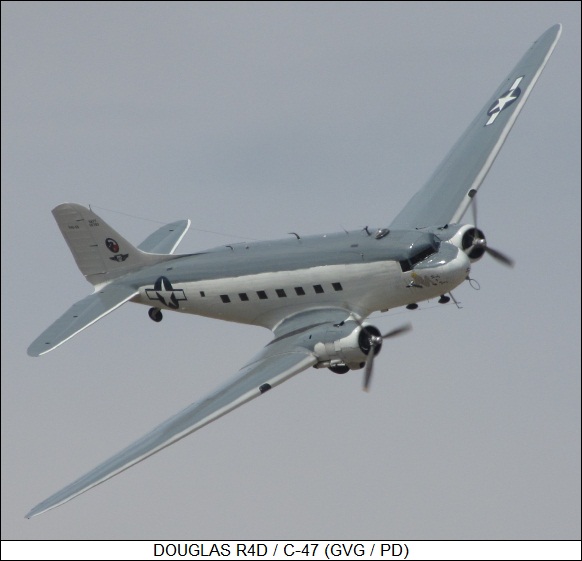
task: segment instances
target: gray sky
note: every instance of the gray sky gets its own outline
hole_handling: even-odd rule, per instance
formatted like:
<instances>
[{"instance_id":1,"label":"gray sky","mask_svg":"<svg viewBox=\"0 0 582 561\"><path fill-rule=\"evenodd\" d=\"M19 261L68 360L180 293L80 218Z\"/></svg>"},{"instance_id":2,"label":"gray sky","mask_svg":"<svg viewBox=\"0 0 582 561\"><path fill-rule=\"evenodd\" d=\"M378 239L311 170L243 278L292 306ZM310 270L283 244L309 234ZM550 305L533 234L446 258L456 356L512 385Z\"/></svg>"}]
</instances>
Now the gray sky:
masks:
<instances>
[{"instance_id":1,"label":"gray sky","mask_svg":"<svg viewBox=\"0 0 582 561\"><path fill-rule=\"evenodd\" d=\"M363 3L32 3L2 2L2 539L386 539L580 539L580 6L579 2ZM92 291L76 267L49 211L62 201L86 203L136 245L160 225L133 216L164 222L190 217L193 226L179 250L189 252L234 241L285 237L291 230L305 235L388 223L424 181L536 37L557 21L564 24L563 36L479 194L479 221L491 245L516 258L514 271L485 258L472 269L481 291L464 284L455 293L464 308L427 303L415 312L398 309L373 319L383 332L411 320L414 332L383 345L370 394L361 391L361 371L342 376L312 369L65 505L29 521L23 517L30 508L222 382L271 339L264 329L169 313L160 325L148 320L146 307L128 304L46 356L34 359L25 354L30 342L73 303Z\"/></svg>"}]
</instances>

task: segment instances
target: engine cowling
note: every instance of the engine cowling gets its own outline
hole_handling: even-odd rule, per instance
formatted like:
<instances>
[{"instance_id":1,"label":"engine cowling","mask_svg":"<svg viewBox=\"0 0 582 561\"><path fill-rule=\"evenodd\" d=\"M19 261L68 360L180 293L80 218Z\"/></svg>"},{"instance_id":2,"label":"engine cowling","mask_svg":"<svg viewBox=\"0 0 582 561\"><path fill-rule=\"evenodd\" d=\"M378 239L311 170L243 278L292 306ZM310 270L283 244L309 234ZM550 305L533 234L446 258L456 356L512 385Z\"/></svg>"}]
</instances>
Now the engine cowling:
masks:
<instances>
[{"instance_id":1,"label":"engine cowling","mask_svg":"<svg viewBox=\"0 0 582 561\"><path fill-rule=\"evenodd\" d=\"M353 328L348 334L342 336L340 328L336 334L337 338L333 337L334 333L333 330L328 332L326 338L329 341L321 341L315 344L314 350L321 361L315 367L327 367L333 372L339 374L345 373L349 370L356 370L364 367L370 350L370 335L381 337L380 331L374 326L367 324L358 325L354 322L348 322L353 324ZM381 351L381 343L375 346L375 356Z\"/></svg>"},{"instance_id":2,"label":"engine cowling","mask_svg":"<svg viewBox=\"0 0 582 561\"><path fill-rule=\"evenodd\" d=\"M472 225L464 225L459 228L449 240L452 243L465 252L472 263L481 259L485 252L485 236L482 230L479 229Z\"/></svg>"}]
</instances>

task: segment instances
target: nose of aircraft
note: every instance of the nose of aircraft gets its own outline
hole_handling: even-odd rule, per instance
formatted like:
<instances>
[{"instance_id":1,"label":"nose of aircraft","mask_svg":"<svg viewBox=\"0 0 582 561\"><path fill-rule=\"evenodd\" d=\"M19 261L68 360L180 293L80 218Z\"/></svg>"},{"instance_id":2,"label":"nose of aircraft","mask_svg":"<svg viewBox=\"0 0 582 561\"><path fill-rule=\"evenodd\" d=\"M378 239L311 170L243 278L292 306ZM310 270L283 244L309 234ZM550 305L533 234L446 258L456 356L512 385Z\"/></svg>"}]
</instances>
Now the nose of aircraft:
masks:
<instances>
[{"instance_id":1,"label":"nose of aircraft","mask_svg":"<svg viewBox=\"0 0 582 561\"><path fill-rule=\"evenodd\" d=\"M414 267L414 271L420 274L425 274L430 273L434 275L438 275L439 282L445 288L444 292L448 292L463 282L469 274L471 267L471 263L467 254L453 244L446 242L441 242L438 251L421 262Z\"/></svg>"}]
</instances>

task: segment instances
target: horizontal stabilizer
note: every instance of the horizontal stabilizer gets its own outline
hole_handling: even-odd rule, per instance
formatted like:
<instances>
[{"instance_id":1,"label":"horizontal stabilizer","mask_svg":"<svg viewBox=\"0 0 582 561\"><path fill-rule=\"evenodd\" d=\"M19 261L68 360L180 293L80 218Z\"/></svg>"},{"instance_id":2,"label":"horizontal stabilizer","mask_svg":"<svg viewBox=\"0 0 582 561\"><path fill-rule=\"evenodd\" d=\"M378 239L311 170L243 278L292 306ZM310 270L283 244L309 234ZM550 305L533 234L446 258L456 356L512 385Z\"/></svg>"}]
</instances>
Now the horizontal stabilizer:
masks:
<instances>
[{"instance_id":1,"label":"horizontal stabilizer","mask_svg":"<svg viewBox=\"0 0 582 561\"><path fill-rule=\"evenodd\" d=\"M59 346L78 333L114 310L139 293L137 289L127 286L115 284L111 284L103 287L84 299L77 302L39 336L28 348L28 355L35 357L46 353Z\"/></svg>"},{"instance_id":2,"label":"horizontal stabilizer","mask_svg":"<svg viewBox=\"0 0 582 561\"><path fill-rule=\"evenodd\" d=\"M190 220L181 220L166 225L158 229L142 242L137 248L144 252L160 254L172 254L188 230L191 224Z\"/></svg>"}]
</instances>

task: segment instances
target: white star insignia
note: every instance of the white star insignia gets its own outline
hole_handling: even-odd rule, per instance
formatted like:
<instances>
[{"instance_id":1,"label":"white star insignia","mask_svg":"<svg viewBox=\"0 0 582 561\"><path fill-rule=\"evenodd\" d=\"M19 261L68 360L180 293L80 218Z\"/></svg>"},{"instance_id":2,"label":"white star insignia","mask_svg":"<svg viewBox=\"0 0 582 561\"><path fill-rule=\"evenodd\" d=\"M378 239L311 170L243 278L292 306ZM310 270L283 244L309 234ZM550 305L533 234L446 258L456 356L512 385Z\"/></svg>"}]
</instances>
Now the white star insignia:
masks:
<instances>
[{"instance_id":1,"label":"white star insignia","mask_svg":"<svg viewBox=\"0 0 582 561\"><path fill-rule=\"evenodd\" d=\"M489 125L494 122L497 117L502 110L509 105L516 99L518 98L521 92L518 88L519 84L523 78L523 75L515 80L510 89L491 106L487 113L489 115L489 119L485 125L485 126Z\"/></svg>"}]
</instances>

